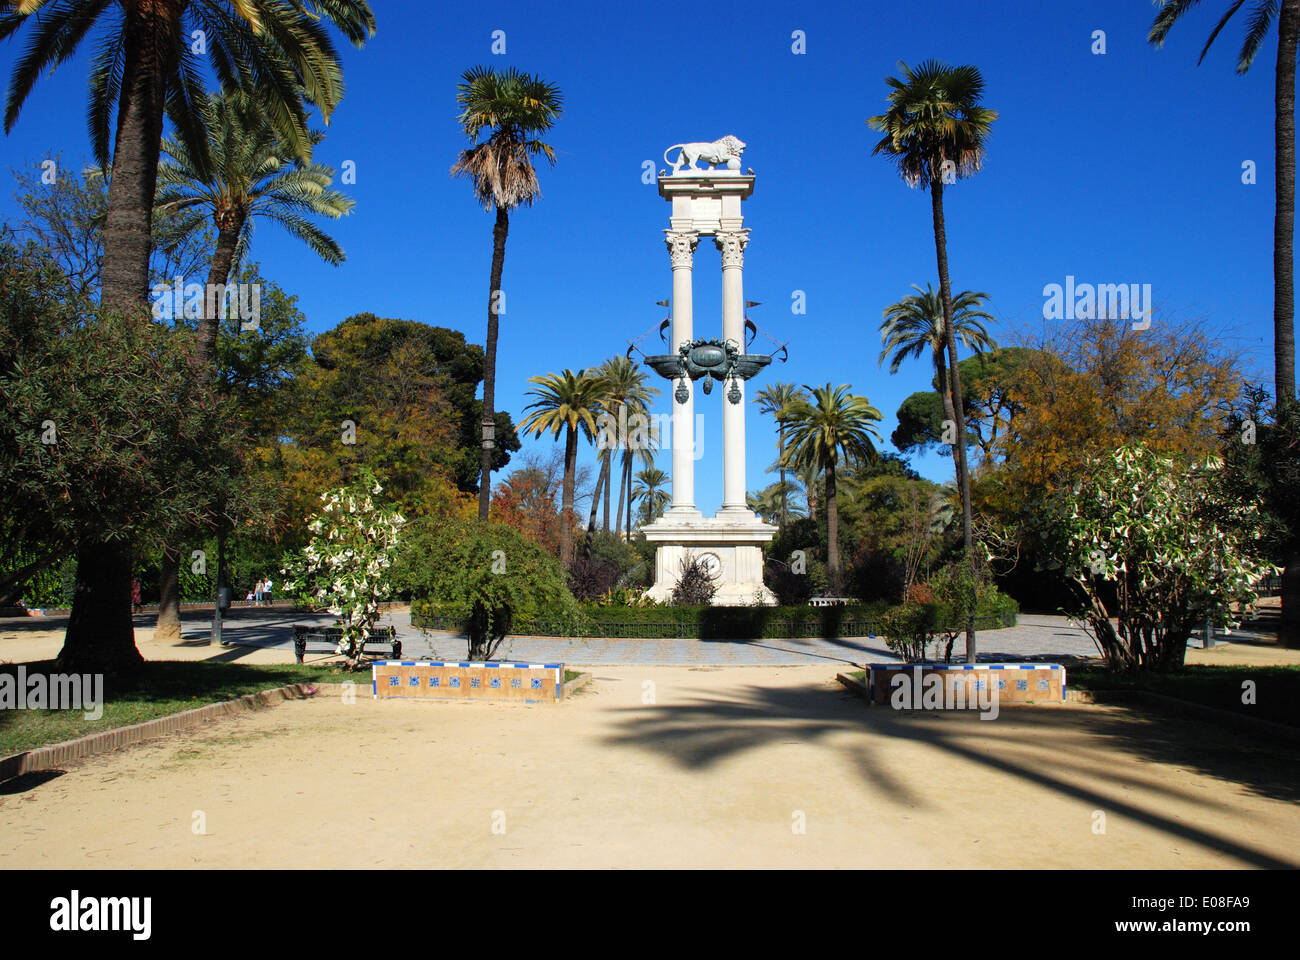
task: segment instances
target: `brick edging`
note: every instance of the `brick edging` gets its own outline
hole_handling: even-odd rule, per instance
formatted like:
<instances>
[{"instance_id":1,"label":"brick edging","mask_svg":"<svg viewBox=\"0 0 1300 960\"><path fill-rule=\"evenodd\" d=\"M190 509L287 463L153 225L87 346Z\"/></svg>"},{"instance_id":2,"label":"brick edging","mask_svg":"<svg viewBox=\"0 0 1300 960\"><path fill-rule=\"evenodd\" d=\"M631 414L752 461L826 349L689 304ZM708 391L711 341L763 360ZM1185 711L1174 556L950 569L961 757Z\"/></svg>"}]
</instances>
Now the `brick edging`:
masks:
<instances>
[{"instance_id":1,"label":"brick edging","mask_svg":"<svg viewBox=\"0 0 1300 960\"><path fill-rule=\"evenodd\" d=\"M118 748L201 726L207 722L240 713L266 708L284 700L307 698L315 694L307 684L296 683L187 710L135 724L89 734L77 739L18 753L0 759L0 782L27 773L55 768L67 762L89 758Z\"/></svg>"}]
</instances>

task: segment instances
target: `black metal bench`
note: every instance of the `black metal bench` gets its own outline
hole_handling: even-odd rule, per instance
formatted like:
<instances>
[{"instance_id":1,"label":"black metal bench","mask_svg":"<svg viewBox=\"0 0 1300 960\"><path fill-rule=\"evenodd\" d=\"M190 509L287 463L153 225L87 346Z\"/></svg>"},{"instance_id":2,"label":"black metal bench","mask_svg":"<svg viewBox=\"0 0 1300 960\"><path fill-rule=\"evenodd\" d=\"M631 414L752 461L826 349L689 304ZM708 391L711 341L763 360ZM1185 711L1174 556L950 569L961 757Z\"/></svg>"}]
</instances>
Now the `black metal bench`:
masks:
<instances>
[{"instance_id":1,"label":"black metal bench","mask_svg":"<svg viewBox=\"0 0 1300 960\"><path fill-rule=\"evenodd\" d=\"M333 627L327 628L310 625L294 624L294 645L296 662L302 664L309 643L328 644L332 650L336 650L343 634L342 628ZM397 640L395 626L391 626L384 628L376 628L369 631L362 645L363 652L366 647L376 646L389 651L391 659L400 659L402 648L401 640Z\"/></svg>"}]
</instances>

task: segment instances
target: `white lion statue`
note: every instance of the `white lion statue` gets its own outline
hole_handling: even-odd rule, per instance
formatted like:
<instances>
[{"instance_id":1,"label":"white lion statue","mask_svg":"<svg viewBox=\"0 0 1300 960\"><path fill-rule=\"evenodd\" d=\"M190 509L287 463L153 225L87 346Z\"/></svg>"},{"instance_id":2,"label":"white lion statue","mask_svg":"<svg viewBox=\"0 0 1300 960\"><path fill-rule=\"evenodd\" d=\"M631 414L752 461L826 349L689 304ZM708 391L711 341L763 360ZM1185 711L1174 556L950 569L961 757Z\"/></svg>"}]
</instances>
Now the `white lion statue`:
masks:
<instances>
[{"instance_id":1,"label":"white lion statue","mask_svg":"<svg viewBox=\"0 0 1300 960\"><path fill-rule=\"evenodd\" d=\"M676 144L668 148L664 154L664 162L671 164L674 176L684 166L690 169L697 169L696 162L702 161L715 167L723 165L732 170L739 170L741 155L747 145L735 137L729 135L710 143L699 142ZM671 161L668 156L674 149L679 151L676 162Z\"/></svg>"}]
</instances>

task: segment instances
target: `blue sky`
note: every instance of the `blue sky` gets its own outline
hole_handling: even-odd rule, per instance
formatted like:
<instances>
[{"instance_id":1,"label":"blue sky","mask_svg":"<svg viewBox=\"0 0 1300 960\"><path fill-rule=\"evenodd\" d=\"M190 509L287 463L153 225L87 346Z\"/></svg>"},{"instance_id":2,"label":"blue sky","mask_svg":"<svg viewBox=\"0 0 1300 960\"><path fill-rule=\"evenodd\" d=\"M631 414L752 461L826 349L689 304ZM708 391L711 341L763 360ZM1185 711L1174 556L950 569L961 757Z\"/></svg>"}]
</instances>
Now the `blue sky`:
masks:
<instances>
[{"instance_id":1,"label":"blue sky","mask_svg":"<svg viewBox=\"0 0 1300 960\"><path fill-rule=\"evenodd\" d=\"M849 383L881 409L886 449L899 402L931 381L926 361L909 362L892 378L878 364L880 311L918 285L937 282L928 195L904 186L889 162L869 155L877 137L862 122L885 108L885 76L925 58L975 64L986 78L986 104L999 111L984 171L945 194L953 289L985 290L1000 333L1041 321L1044 286L1074 274L1080 282L1151 283L1157 311L1205 321L1264 379L1271 380L1272 93L1275 32L1245 78L1232 72L1244 25L1228 27L1201 68L1195 59L1224 4L1208 3L1176 28L1162 51L1145 43L1154 7L1132 0L1069 4L1040 2L749 3L731 6L506 2L479 9L413 0L373 0L379 33L361 52L343 46L348 90L316 158L335 167L356 162L355 213L328 227L347 250L347 263L333 269L269 225L258 230L253 251L266 276L296 294L314 332L363 310L456 328L483 342L492 221L447 169L466 142L454 119L457 76L470 65L515 66L559 84L566 108L550 137L559 163L541 171L542 200L512 216L505 266L497 402L520 420L530 375L599 363L657 324L672 281L663 235L669 207L640 177L645 159L661 169L668 144L734 134L749 144L743 159L758 177L746 210L745 297L764 302L749 314L767 333L789 344L790 359L755 382ZM6 167L59 152L79 160L90 155L85 125L87 59L83 54L42 79L2 148ZM697 504L709 513L721 502L721 390L696 405L706 417L702 460L697 464ZM695 258L695 335L718 335L721 279L717 252L706 241ZM763 487L775 449L775 427L749 406L748 487ZM929 455L915 462L923 474L941 480L951 476L951 460ZM0 70L6 82L19 45L0 44ZM790 312L795 290L807 293L807 315ZM506 55L490 52L494 30L506 31ZM1241 183L1245 160L1256 162L1258 184ZM1105 30L1107 53L1092 54L1094 30ZM791 52L795 29L806 34L806 54ZM5 190L0 216L15 207Z\"/></svg>"}]
</instances>

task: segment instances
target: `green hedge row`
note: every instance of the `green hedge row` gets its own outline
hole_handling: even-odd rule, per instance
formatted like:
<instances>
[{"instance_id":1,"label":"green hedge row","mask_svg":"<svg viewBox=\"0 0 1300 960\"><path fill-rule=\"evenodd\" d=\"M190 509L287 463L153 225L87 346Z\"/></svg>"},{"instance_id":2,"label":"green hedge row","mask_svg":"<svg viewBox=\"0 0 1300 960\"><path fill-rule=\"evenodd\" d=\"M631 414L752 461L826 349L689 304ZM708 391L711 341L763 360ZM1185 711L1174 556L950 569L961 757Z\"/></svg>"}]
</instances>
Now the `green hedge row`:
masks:
<instances>
[{"instance_id":1,"label":"green hedge row","mask_svg":"<svg viewBox=\"0 0 1300 960\"><path fill-rule=\"evenodd\" d=\"M881 622L889 606L881 603L827 607L793 606L777 607L673 607L669 606L623 607L584 605L576 612L548 608L535 617L517 619L511 631L513 635L601 638L734 640L863 637L879 635ZM1019 607L1013 599L1000 595L977 610L976 629L985 630L1015 625ZM461 632L464 626L419 598L411 604L411 621L414 626ZM939 621L960 630L959 618L949 612Z\"/></svg>"}]
</instances>

